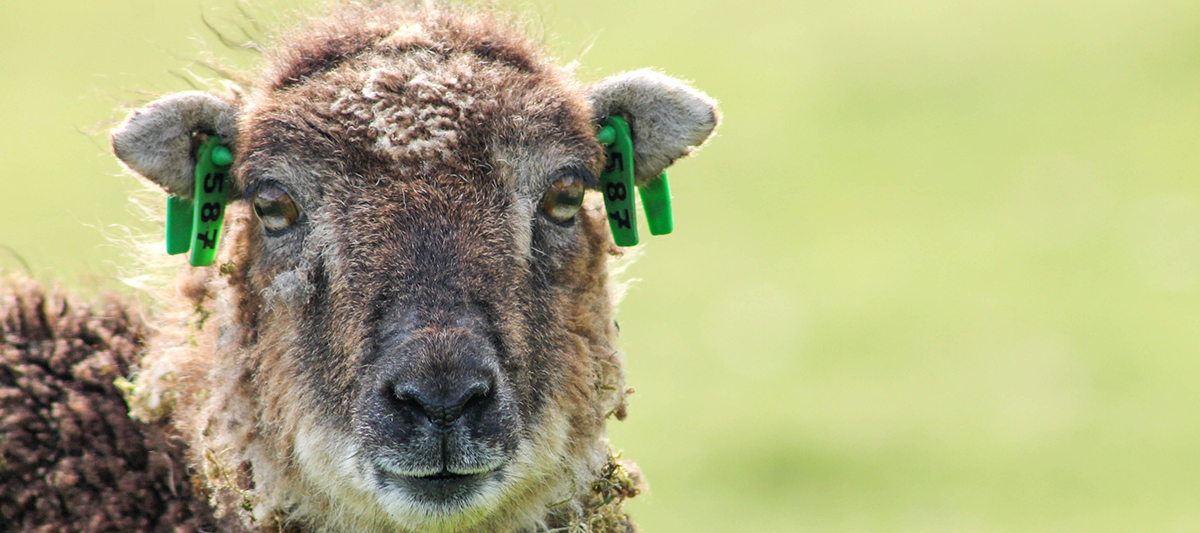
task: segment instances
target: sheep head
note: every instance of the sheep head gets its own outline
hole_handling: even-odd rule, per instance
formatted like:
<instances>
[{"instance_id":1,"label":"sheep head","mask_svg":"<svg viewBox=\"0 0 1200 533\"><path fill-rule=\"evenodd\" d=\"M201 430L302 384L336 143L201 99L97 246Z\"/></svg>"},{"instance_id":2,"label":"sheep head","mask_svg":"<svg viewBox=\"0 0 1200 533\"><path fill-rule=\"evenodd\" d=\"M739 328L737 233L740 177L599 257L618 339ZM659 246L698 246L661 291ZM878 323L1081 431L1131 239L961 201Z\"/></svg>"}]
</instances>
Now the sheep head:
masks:
<instances>
[{"instance_id":1,"label":"sheep head","mask_svg":"<svg viewBox=\"0 0 1200 533\"><path fill-rule=\"evenodd\" d=\"M137 111L113 133L114 151L129 167L171 193L187 195L194 183L192 151L199 135L218 135L234 152L229 213L218 266L204 269L205 289L196 302L215 314L203 324L193 357L205 370L202 384L174 410L175 423L186 431L221 506L248 502L255 520L306 525L323 530L514 530L543 521L549 504L586 487L606 458L605 419L624 408L624 388L606 265L618 249L611 243L602 202L594 192L604 153L595 137L598 120L619 113L631 123L640 177L656 173L706 140L718 122L714 102L680 82L648 71L620 75L583 88L495 16L457 11L405 11L387 8L347 9L296 34L269 54L267 71L248 95L232 101L197 91L168 96Z\"/></svg>"}]
</instances>

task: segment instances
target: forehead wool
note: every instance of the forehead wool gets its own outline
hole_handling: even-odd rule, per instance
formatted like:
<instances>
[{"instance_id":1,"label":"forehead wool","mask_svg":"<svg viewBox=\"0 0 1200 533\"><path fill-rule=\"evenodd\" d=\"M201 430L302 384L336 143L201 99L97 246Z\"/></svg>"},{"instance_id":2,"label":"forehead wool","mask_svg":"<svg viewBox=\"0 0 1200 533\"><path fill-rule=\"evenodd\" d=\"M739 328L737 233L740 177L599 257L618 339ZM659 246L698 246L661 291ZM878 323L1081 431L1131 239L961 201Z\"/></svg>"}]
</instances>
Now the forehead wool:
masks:
<instances>
[{"instance_id":1,"label":"forehead wool","mask_svg":"<svg viewBox=\"0 0 1200 533\"><path fill-rule=\"evenodd\" d=\"M481 102L473 91L476 87L473 82L474 70L469 62L461 60L444 63L437 69L422 68L421 64L430 62L426 54L414 54L358 74L357 80L342 88L337 99L331 105L331 110L345 117L346 131L351 141L368 146L378 154L400 159L419 158L437 158L441 154L460 148L464 125L484 121L483 102L495 108L495 100Z\"/></svg>"}]
</instances>

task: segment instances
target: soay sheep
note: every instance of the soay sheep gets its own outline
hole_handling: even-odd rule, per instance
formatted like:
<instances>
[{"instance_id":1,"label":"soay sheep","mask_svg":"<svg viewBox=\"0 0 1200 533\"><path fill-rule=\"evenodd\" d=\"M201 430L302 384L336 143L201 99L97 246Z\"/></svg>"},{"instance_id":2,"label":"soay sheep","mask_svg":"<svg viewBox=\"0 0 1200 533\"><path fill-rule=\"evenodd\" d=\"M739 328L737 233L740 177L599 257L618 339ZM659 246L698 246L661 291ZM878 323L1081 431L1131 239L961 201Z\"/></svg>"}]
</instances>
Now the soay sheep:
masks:
<instances>
[{"instance_id":1,"label":"soay sheep","mask_svg":"<svg viewBox=\"0 0 1200 533\"><path fill-rule=\"evenodd\" d=\"M679 81L647 70L621 74L584 88L503 16L463 6L344 6L281 39L266 54L266 66L252 86L217 94L194 91L170 95L133 112L112 134L114 152L129 168L178 198L195 196L197 146L217 140L232 150L228 205L213 266L183 267L175 310L160 314L125 399L145 428L164 426L186 442L197 487L224 528L272 531L633 531L620 502L640 490L636 466L615 460L603 432L608 416L624 417L626 392L614 316L610 262L622 253L612 240L597 178L606 163L597 125L615 115L629 122L637 184L644 185L707 140L719 121L714 101Z\"/></svg>"}]
</instances>

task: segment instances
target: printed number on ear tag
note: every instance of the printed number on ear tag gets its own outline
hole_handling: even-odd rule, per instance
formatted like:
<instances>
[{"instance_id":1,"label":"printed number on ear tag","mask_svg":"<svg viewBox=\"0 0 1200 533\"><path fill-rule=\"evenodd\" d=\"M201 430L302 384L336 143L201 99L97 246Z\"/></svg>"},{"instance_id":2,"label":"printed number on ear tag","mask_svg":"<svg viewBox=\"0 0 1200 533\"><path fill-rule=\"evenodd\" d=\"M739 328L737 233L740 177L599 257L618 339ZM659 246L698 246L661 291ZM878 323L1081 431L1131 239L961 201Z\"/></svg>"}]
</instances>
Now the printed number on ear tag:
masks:
<instances>
[{"instance_id":1,"label":"printed number on ear tag","mask_svg":"<svg viewBox=\"0 0 1200 533\"><path fill-rule=\"evenodd\" d=\"M228 194L228 171L232 163L232 153L213 135L199 147L196 160L194 201L172 195L168 197L167 214L167 253L173 255L191 251L190 262L191 266L208 266L215 260Z\"/></svg>"},{"instance_id":2,"label":"printed number on ear tag","mask_svg":"<svg viewBox=\"0 0 1200 533\"><path fill-rule=\"evenodd\" d=\"M632 142L628 124L622 117L610 116L602 121L598 139L605 145L606 155L605 166L599 178L611 231L616 245L626 247L636 245L639 241L634 196L634 168Z\"/></svg>"}]
</instances>

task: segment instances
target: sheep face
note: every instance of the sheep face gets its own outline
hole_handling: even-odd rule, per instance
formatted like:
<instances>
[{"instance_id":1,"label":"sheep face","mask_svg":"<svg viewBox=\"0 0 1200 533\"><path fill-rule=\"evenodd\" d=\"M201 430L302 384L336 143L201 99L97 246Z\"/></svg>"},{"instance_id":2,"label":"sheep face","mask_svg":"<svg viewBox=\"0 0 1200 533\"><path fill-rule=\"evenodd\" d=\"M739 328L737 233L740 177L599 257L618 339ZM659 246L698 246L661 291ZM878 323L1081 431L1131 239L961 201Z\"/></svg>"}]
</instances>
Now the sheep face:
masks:
<instances>
[{"instance_id":1,"label":"sheep face","mask_svg":"<svg viewBox=\"0 0 1200 533\"><path fill-rule=\"evenodd\" d=\"M189 195L193 134L216 134L235 151L233 194L219 268L209 269L193 303L212 312L190 364L206 370L177 410L177 424L189 432L220 506L253 508L254 518L332 530L453 530L512 531L545 518L549 505L585 488L608 454L602 431L607 415L624 412L624 388L606 266L614 254L602 202L594 190L603 158L595 123L617 113L631 122L639 179L656 173L706 140L718 121L713 101L674 80L644 71L607 79L586 90L539 54L522 36L486 14L353 8L296 34L269 55L268 68L248 96L225 100L201 93L180 93L136 111L113 135L114 151L129 167L175 194Z\"/></svg>"},{"instance_id":2,"label":"sheep face","mask_svg":"<svg viewBox=\"0 0 1200 533\"><path fill-rule=\"evenodd\" d=\"M560 80L554 71L532 72L463 51L444 57L419 50L394 57L353 60L301 82L258 94L246 104L241 121L237 189L260 216L246 216L237 237L238 295L257 338L237 348L256 374L260 424L280 428L292 447L300 470L349 501L375 503L392 518L414 525L486 516L515 497L542 497L592 450L571 448L571 442L595 442L603 414L616 406L620 379L602 365L614 365L604 268L608 251L603 212L593 208L562 216L596 180L601 154L583 94Z\"/></svg>"}]
</instances>

